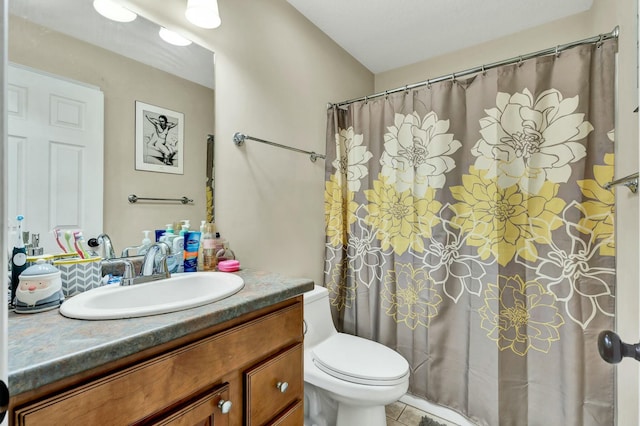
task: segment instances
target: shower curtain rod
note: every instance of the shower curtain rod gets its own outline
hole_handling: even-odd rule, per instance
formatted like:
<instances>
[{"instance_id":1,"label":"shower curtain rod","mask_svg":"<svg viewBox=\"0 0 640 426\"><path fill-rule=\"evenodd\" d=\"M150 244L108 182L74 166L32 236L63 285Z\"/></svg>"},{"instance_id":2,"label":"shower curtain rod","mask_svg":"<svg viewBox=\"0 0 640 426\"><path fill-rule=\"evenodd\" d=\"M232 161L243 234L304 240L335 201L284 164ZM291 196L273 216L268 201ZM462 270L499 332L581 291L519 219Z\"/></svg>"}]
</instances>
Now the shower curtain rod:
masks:
<instances>
[{"instance_id":1,"label":"shower curtain rod","mask_svg":"<svg viewBox=\"0 0 640 426\"><path fill-rule=\"evenodd\" d=\"M564 44L535 52L514 57L504 60L471 68L461 71L449 74L385 91L362 97L333 104L329 103L327 108L339 107L360 101L364 101L402 91L406 91L423 86L428 86L433 83L448 80L454 80L458 77L461 77L486 71L490 69L519 62L541 56L553 54L559 55L563 51L580 45L596 43L601 43L606 40L619 37L619 28L617 25L611 32Z\"/></svg>"}]
</instances>

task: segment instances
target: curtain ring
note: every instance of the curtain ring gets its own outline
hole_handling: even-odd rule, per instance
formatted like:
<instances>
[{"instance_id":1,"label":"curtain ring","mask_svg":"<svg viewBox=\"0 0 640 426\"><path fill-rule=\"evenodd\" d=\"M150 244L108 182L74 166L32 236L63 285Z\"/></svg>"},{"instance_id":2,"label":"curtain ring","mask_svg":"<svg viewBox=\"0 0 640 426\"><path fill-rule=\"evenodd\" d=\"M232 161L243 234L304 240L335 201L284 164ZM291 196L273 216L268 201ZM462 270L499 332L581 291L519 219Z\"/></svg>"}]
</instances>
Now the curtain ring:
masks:
<instances>
[{"instance_id":1,"label":"curtain ring","mask_svg":"<svg viewBox=\"0 0 640 426\"><path fill-rule=\"evenodd\" d=\"M522 56L519 56L519 60L517 66L520 67L521 67L521 66L523 62Z\"/></svg>"},{"instance_id":2,"label":"curtain ring","mask_svg":"<svg viewBox=\"0 0 640 426\"><path fill-rule=\"evenodd\" d=\"M486 76L486 71L484 63L481 67L483 77L485 74Z\"/></svg>"},{"instance_id":3,"label":"curtain ring","mask_svg":"<svg viewBox=\"0 0 640 426\"><path fill-rule=\"evenodd\" d=\"M426 80L426 85L428 89L431 89L431 83L429 79Z\"/></svg>"},{"instance_id":4,"label":"curtain ring","mask_svg":"<svg viewBox=\"0 0 640 426\"><path fill-rule=\"evenodd\" d=\"M368 102L368 96L365 96L364 99L364 103L367 104Z\"/></svg>"},{"instance_id":5,"label":"curtain ring","mask_svg":"<svg viewBox=\"0 0 640 426\"><path fill-rule=\"evenodd\" d=\"M452 83L456 81L455 78L455 73L456 72L452 73L451 78Z\"/></svg>"},{"instance_id":6,"label":"curtain ring","mask_svg":"<svg viewBox=\"0 0 640 426\"><path fill-rule=\"evenodd\" d=\"M388 99L389 95L388 91L386 89L384 93L385 93L385 99Z\"/></svg>"},{"instance_id":7,"label":"curtain ring","mask_svg":"<svg viewBox=\"0 0 640 426\"><path fill-rule=\"evenodd\" d=\"M555 50L555 54L556 58L559 57L559 45L556 45Z\"/></svg>"},{"instance_id":8,"label":"curtain ring","mask_svg":"<svg viewBox=\"0 0 640 426\"><path fill-rule=\"evenodd\" d=\"M596 45L598 49L599 48L600 48L602 44L603 40L603 34L600 34L599 37L599 39Z\"/></svg>"},{"instance_id":9,"label":"curtain ring","mask_svg":"<svg viewBox=\"0 0 640 426\"><path fill-rule=\"evenodd\" d=\"M409 94L408 84L407 86L406 84L404 91L405 89L405 94Z\"/></svg>"}]
</instances>

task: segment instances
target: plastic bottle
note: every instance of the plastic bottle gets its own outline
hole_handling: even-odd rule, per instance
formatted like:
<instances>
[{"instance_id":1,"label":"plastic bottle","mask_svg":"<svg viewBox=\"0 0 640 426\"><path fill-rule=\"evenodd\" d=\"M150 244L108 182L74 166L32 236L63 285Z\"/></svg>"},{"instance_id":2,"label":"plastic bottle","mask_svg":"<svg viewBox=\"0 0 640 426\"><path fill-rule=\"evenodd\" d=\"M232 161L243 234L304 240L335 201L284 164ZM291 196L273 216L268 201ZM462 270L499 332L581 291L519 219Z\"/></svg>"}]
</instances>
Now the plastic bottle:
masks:
<instances>
[{"instance_id":1,"label":"plastic bottle","mask_svg":"<svg viewBox=\"0 0 640 426\"><path fill-rule=\"evenodd\" d=\"M151 239L149 238L150 230L144 230L143 232L144 236L141 242L141 246L138 248L137 253L139 255L143 255L147 252L151 245Z\"/></svg>"},{"instance_id":2,"label":"plastic bottle","mask_svg":"<svg viewBox=\"0 0 640 426\"><path fill-rule=\"evenodd\" d=\"M15 246L13 247L11 259L11 289L10 302L13 303L17 287L18 287L20 274L26 269L26 258L27 260L26 248L23 240L22 225L22 221L25 218L21 215L17 215L17 240Z\"/></svg>"},{"instance_id":3,"label":"plastic bottle","mask_svg":"<svg viewBox=\"0 0 640 426\"><path fill-rule=\"evenodd\" d=\"M202 220L200 225L201 239L201 243L199 246L197 267L198 271L204 271L204 248L202 242L203 241L205 237L206 225L206 221Z\"/></svg>"},{"instance_id":4,"label":"plastic bottle","mask_svg":"<svg viewBox=\"0 0 640 426\"><path fill-rule=\"evenodd\" d=\"M184 236L184 272L197 272L197 257L200 243L201 235L200 231L188 231Z\"/></svg>"},{"instance_id":5,"label":"plastic bottle","mask_svg":"<svg viewBox=\"0 0 640 426\"><path fill-rule=\"evenodd\" d=\"M203 265L201 270L206 271L215 271L217 264L216 255L215 224L211 223L205 224L204 230L201 241L203 261Z\"/></svg>"},{"instance_id":6,"label":"plastic bottle","mask_svg":"<svg viewBox=\"0 0 640 426\"><path fill-rule=\"evenodd\" d=\"M174 231L173 224L167 224L166 227L164 235L160 238L159 242L164 242L168 245L171 250L173 246L173 240L178 236L174 234Z\"/></svg>"},{"instance_id":7,"label":"plastic bottle","mask_svg":"<svg viewBox=\"0 0 640 426\"><path fill-rule=\"evenodd\" d=\"M170 273L179 273L184 272L184 236L179 236L173 239L173 244L171 249L173 253L169 256L176 261L171 263L176 265L172 268L170 268Z\"/></svg>"}]
</instances>

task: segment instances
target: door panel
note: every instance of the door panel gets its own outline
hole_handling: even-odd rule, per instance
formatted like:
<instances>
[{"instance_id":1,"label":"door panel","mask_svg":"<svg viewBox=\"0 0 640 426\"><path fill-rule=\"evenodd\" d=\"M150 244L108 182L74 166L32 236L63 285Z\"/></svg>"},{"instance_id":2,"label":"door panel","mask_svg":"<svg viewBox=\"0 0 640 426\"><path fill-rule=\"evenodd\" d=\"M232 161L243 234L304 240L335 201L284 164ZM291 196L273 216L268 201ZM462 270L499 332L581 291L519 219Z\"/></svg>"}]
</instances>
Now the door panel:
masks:
<instances>
[{"instance_id":1,"label":"door panel","mask_svg":"<svg viewBox=\"0 0 640 426\"><path fill-rule=\"evenodd\" d=\"M66 226L81 229L86 238L102 233L103 195L103 114L104 104L103 93L96 88L16 65L8 65L8 84L8 217L10 225L15 225L15 218L19 213L25 216L23 230L40 234L40 243L46 253L60 252L51 231L57 226Z\"/></svg>"}]
</instances>

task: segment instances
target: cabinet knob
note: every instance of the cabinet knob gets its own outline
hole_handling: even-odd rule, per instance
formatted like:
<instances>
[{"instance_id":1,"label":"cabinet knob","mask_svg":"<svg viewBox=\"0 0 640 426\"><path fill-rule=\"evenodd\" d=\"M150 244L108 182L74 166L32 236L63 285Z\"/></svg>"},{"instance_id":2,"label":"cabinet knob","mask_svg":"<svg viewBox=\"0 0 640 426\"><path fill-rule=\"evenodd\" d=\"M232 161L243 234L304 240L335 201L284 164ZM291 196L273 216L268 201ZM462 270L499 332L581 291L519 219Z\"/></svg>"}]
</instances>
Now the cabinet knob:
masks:
<instances>
[{"instance_id":1,"label":"cabinet knob","mask_svg":"<svg viewBox=\"0 0 640 426\"><path fill-rule=\"evenodd\" d=\"M232 406L232 402L230 401L221 399L218 404L218 408L220 409L223 414L228 414Z\"/></svg>"},{"instance_id":2,"label":"cabinet knob","mask_svg":"<svg viewBox=\"0 0 640 426\"><path fill-rule=\"evenodd\" d=\"M277 389L282 393L285 393L289 386L287 382L278 382L276 385Z\"/></svg>"}]
</instances>

